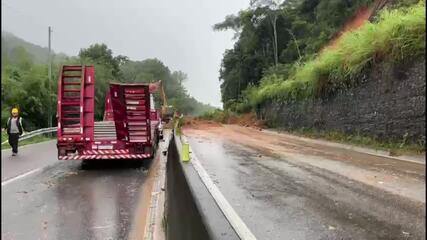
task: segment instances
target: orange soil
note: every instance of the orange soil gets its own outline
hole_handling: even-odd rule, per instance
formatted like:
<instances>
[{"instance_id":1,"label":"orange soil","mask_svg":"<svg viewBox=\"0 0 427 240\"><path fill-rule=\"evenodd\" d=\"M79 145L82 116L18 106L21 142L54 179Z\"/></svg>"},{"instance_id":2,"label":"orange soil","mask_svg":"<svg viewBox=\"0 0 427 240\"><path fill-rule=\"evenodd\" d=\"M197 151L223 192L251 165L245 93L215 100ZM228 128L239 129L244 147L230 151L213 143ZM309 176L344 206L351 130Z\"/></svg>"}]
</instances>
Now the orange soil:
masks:
<instances>
[{"instance_id":1,"label":"orange soil","mask_svg":"<svg viewBox=\"0 0 427 240\"><path fill-rule=\"evenodd\" d=\"M385 183L381 187L394 193L407 195L406 196L419 201L425 202L425 191L420 191L419 187L426 183L422 181L425 177L425 165L416 163L397 160L368 154L345 149L338 147L325 145L320 142L316 143L308 141L303 138L297 138L288 134L279 134L268 131L255 131L252 129L234 125L225 125L219 126L202 124L195 128L188 125L184 130L184 134L191 137L195 137L201 141L228 141L246 146L257 150L260 155L257 157L268 156L280 159L282 157L290 161L301 162L327 169L368 184L378 186L378 181L382 181Z\"/></svg>"},{"instance_id":2,"label":"orange soil","mask_svg":"<svg viewBox=\"0 0 427 240\"><path fill-rule=\"evenodd\" d=\"M244 114L236 116L232 116L228 119L227 124L233 124L242 126L247 127L251 127L259 129L265 128L265 124L264 121L257 119L256 115L253 113L247 113L245 114Z\"/></svg>"},{"instance_id":3,"label":"orange soil","mask_svg":"<svg viewBox=\"0 0 427 240\"><path fill-rule=\"evenodd\" d=\"M260 130L265 127L264 121L260 120L259 121L254 113L247 113L241 115L231 116L227 119L226 124L230 124L239 125L245 127L249 127L254 128L258 130ZM211 120L207 120L199 119L191 117L185 117L184 120L183 127L185 128L202 129L213 127L218 127L222 125L222 124Z\"/></svg>"},{"instance_id":4,"label":"orange soil","mask_svg":"<svg viewBox=\"0 0 427 240\"><path fill-rule=\"evenodd\" d=\"M211 127L214 127L221 126L221 124L214 121L208 120L197 119L192 117L185 117L184 119L183 128L184 128L203 129Z\"/></svg>"},{"instance_id":5,"label":"orange soil","mask_svg":"<svg viewBox=\"0 0 427 240\"><path fill-rule=\"evenodd\" d=\"M356 11L356 13L345 23L340 32L338 32L334 38L322 49L322 51L326 49L331 49L335 48L339 40L345 33L353 31L359 28L365 24L374 13L377 7L381 5L384 5L384 0L376 0L371 6L367 7L362 7Z\"/></svg>"}]
</instances>

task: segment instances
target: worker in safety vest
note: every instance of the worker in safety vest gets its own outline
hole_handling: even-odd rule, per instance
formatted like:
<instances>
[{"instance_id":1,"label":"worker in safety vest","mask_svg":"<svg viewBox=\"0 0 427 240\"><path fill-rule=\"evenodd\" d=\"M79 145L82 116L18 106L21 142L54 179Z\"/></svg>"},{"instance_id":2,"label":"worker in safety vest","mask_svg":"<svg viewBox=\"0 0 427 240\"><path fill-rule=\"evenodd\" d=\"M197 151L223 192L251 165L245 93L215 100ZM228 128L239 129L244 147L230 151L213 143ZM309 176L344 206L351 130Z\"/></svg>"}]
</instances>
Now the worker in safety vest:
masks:
<instances>
[{"instance_id":1,"label":"worker in safety vest","mask_svg":"<svg viewBox=\"0 0 427 240\"><path fill-rule=\"evenodd\" d=\"M23 133L24 131L22 123L22 119L19 115L19 111L18 108L13 108L11 111L11 117L8 119L6 127L8 136L8 140L9 144L12 148L12 156L16 156L18 152L18 142L19 138Z\"/></svg>"}]
</instances>

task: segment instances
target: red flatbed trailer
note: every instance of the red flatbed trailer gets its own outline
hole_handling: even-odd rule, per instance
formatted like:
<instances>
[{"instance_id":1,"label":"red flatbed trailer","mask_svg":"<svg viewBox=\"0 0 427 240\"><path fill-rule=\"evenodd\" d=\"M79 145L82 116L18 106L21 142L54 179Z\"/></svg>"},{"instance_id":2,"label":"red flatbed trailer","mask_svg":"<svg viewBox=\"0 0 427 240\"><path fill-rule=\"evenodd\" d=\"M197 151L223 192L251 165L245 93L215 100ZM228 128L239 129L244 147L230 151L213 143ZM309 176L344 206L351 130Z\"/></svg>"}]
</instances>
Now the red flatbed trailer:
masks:
<instances>
[{"instance_id":1,"label":"red flatbed trailer","mask_svg":"<svg viewBox=\"0 0 427 240\"><path fill-rule=\"evenodd\" d=\"M58 159L63 160L115 159L145 159L153 157L157 147L159 136L158 126L161 121L158 110L154 109L154 103L149 84L140 83L132 84L111 83L109 91L106 96L105 103L104 121L94 122L94 112L95 74L93 66L63 66L60 74L58 86L58 101L57 112L58 124L57 137Z\"/></svg>"}]
</instances>

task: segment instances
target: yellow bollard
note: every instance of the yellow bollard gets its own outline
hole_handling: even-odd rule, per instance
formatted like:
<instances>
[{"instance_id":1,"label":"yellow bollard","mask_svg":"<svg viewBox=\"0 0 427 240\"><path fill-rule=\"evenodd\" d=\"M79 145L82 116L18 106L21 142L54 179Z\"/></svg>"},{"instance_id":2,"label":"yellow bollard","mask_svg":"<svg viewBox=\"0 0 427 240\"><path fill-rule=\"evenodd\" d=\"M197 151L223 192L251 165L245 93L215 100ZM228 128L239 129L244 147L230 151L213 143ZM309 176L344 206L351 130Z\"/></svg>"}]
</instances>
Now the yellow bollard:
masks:
<instances>
[{"instance_id":1,"label":"yellow bollard","mask_svg":"<svg viewBox=\"0 0 427 240\"><path fill-rule=\"evenodd\" d=\"M189 144L187 143L183 143L182 146L182 160L183 162L187 162L190 161L189 146Z\"/></svg>"}]
</instances>

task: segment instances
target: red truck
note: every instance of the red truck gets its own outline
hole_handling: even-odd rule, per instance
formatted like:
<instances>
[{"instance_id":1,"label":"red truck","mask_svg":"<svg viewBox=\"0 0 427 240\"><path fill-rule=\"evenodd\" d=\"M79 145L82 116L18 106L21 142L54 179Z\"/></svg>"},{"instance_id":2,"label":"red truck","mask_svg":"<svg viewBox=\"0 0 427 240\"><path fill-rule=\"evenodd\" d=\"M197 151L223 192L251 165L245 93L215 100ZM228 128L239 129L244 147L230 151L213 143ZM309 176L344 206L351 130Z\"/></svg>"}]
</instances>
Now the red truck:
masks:
<instances>
[{"instance_id":1,"label":"red truck","mask_svg":"<svg viewBox=\"0 0 427 240\"><path fill-rule=\"evenodd\" d=\"M95 70L93 66L63 66L60 73L58 85L57 122L58 122L57 139L58 159L63 160L115 159L145 159L154 157L159 139L159 127L161 123L160 112L154 108L153 94L150 90L150 84L140 83L131 84L115 83L110 83L109 91L106 95L104 117L103 121L95 122Z\"/></svg>"}]
</instances>

